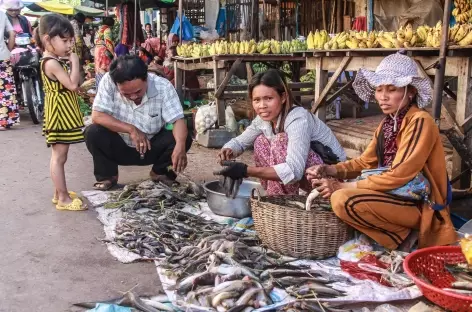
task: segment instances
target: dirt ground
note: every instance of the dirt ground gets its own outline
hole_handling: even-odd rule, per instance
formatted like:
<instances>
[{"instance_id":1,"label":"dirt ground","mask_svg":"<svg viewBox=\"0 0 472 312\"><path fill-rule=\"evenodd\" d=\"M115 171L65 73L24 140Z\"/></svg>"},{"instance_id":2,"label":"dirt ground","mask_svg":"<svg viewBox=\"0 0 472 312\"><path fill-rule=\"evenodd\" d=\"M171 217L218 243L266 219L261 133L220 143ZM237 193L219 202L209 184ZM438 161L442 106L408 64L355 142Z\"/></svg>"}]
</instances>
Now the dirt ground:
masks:
<instances>
[{"instance_id":1,"label":"dirt ground","mask_svg":"<svg viewBox=\"0 0 472 312\"><path fill-rule=\"evenodd\" d=\"M0 311L82 311L72 307L72 303L108 299L119 297L119 292L128 290L138 285L134 290L141 295L157 295L161 289L155 268L152 263L123 264L115 260L108 252L105 245L98 240L104 236L101 225L94 210L83 212L58 212L51 203L53 188L49 175L49 163L50 153L41 134L41 127L31 123L27 115L22 114L22 124L9 131L0 132L0 144L2 151L0 170L0 219L2 224L0 228L0 249L2 253L0 260ZM66 169L69 190L80 191L91 190L94 181L92 159L83 143L71 147ZM194 145L188 154L189 164L185 174L196 181L208 181L214 179L212 172L219 167L216 161L217 150L212 150ZM150 167L120 167L120 183L127 183L148 178ZM240 158L251 164L251 152Z\"/></svg>"}]
</instances>

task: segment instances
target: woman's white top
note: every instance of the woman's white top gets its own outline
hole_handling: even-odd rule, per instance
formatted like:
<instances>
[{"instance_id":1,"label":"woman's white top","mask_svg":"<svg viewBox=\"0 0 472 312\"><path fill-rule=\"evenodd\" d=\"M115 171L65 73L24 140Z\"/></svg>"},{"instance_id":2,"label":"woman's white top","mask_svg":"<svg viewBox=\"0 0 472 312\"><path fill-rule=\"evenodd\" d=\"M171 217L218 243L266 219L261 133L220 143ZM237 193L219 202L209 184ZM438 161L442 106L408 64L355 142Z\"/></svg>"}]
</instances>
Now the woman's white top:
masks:
<instances>
[{"instance_id":1,"label":"woman's white top","mask_svg":"<svg viewBox=\"0 0 472 312\"><path fill-rule=\"evenodd\" d=\"M273 166L283 184L287 184L294 183L301 180L305 172L306 164L311 142L317 141L330 148L338 157L339 161L346 161L346 155L344 150L329 127L309 111L301 107L298 107L291 110L286 118L284 126L284 131L288 137L288 145L286 162ZM263 120L258 115L246 130L242 134L225 144L223 148L228 148L232 150L235 157L239 156L247 149L253 146L255 139L262 134L269 140L273 139L275 136L271 123ZM280 117L276 128L277 129L280 122Z\"/></svg>"}]
</instances>

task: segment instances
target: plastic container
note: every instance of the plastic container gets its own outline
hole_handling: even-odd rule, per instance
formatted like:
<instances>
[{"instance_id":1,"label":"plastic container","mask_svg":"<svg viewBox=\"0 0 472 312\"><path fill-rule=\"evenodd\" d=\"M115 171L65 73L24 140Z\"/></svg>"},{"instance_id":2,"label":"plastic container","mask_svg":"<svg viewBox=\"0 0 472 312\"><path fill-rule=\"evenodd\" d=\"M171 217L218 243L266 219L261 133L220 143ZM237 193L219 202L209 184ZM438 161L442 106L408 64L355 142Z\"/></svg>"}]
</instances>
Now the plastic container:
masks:
<instances>
[{"instance_id":1,"label":"plastic container","mask_svg":"<svg viewBox=\"0 0 472 312\"><path fill-rule=\"evenodd\" d=\"M454 264L467 262L462 253L461 248L457 246L442 246L440 247L433 247L421 249L414 252L407 256L404 262L404 271L410 276L426 298L441 307L454 312L468 312L472 311L472 296L466 296L442 290L442 288L449 288L456 279L445 267L446 264Z\"/></svg>"}]
</instances>

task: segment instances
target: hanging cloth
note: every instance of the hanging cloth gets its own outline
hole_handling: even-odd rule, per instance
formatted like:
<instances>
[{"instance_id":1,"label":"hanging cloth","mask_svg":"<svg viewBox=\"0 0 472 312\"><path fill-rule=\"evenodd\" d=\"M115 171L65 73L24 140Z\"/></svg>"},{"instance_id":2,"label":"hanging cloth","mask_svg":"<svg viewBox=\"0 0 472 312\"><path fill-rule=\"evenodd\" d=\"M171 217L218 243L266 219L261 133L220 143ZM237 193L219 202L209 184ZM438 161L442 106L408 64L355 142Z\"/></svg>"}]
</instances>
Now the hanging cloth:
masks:
<instances>
[{"instance_id":1,"label":"hanging cloth","mask_svg":"<svg viewBox=\"0 0 472 312\"><path fill-rule=\"evenodd\" d=\"M133 46L134 42L134 35L135 23L136 25L136 45L139 46L144 42L144 35L142 29L142 25L139 13L137 17L136 21L135 18L134 2L126 2L120 5L120 11L121 14L120 19L120 33L121 43L128 46ZM140 12L140 7L137 3L137 12Z\"/></svg>"}]
</instances>

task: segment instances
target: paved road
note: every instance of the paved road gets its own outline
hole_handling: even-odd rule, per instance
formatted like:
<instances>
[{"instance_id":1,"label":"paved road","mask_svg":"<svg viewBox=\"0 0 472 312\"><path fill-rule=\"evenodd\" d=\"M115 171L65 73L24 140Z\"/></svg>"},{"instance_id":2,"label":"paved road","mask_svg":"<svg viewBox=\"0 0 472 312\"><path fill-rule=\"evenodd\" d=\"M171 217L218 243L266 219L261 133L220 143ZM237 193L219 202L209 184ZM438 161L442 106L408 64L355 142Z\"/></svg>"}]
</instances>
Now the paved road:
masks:
<instances>
[{"instance_id":1,"label":"paved road","mask_svg":"<svg viewBox=\"0 0 472 312\"><path fill-rule=\"evenodd\" d=\"M50 149L46 148L40 126L33 125L25 114L21 126L12 130L0 133L0 143L2 154L0 161L0 249L3 253L0 257L0 311L76 311L70 303L118 297L120 291L125 291L139 284L135 290L140 294L147 295L157 294L161 288L153 263L122 264L110 256L106 248L97 238L103 237L103 231L94 211L78 212L58 212L50 202L53 191L53 187L49 175L49 165ZM72 145L66 168L68 188L75 191L89 190L94 181L92 173L92 162L84 144ZM186 173L197 180L212 180L212 169L215 165L216 151L193 147L189 156L189 168ZM120 184L146 178L150 168L127 167L120 169Z\"/></svg>"}]
</instances>

